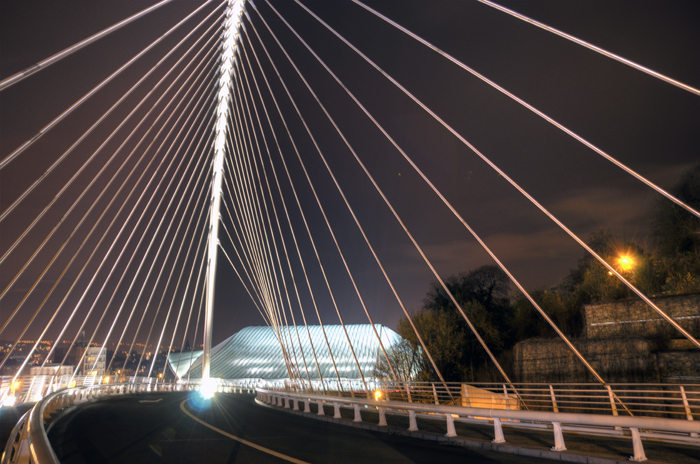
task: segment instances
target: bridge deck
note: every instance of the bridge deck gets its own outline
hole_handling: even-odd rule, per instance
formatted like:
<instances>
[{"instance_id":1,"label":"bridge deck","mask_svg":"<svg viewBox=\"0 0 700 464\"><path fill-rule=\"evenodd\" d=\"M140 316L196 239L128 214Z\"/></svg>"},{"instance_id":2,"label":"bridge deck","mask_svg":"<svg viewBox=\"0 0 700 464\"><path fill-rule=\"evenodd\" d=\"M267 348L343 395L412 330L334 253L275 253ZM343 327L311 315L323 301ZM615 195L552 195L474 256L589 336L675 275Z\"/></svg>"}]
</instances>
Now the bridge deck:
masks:
<instances>
[{"instance_id":1,"label":"bridge deck","mask_svg":"<svg viewBox=\"0 0 700 464\"><path fill-rule=\"evenodd\" d=\"M65 463L134 463L147 462L199 463L240 463L291 462L234 440L193 420L188 413L229 434L302 462L372 463L377 462L489 462L522 463L541 462L536 458L498 453L418 440L392 433L382 433L343 426L309 417L302 417L255 404L252 395L218 395L212 407L198 414L188 402L181 408L188 397L186 393L156 393L147 395L114 397L89 403L58 419L50 428L49 437L58 457ZM585 438L566 435L568 449L575 454L604 456L625 461L631 451L630 439ZM662 445L645 442L646 455L652 460L682 464L697 462L698 448ZM551 433L505 429L509 445L549 449ZM457 424L458 435L489 443L491 436L487 428L466 424ZM421 432L444 434L444 423L418 419ZM408 418L390 415L386 418L395 431L406 430ZM363 410L363 420L376 425L377 415ZM352 411L343 411L343 418L352 419ZM332 406L325 412L332 417Z\"/></svg>"}]
</instances>

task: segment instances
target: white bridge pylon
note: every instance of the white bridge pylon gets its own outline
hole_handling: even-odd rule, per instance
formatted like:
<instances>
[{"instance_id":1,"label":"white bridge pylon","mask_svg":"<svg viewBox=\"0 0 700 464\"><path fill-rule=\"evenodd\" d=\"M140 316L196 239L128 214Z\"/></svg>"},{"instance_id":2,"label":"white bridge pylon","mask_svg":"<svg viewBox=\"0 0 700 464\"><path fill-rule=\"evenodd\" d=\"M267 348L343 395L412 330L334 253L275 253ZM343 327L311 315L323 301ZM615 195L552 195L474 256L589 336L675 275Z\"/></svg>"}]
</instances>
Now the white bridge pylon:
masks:
<instances>
[{"instance_id":1,"label":"white bridge pylon","mask_svg":"<svg viewBox=\"0 0 700 464\"><path fill-rule=\"evenodd\" d=\"M222 36L222 49L221 56L218 98L216 112L214 147L214 160L213 165L208 250L206 292L203 349L202 372L202 378L206 386L210 377L210 357L212 341L212 332L217 260L219 244L218 234L220 219L220 210L224 161L228 128L231 121L230 108L231 98L233 90L232 81L234 77L234 58L241 25L241 17L243 9L244 0L229 0L226 11Z\"/></svg>"}]
</instances>

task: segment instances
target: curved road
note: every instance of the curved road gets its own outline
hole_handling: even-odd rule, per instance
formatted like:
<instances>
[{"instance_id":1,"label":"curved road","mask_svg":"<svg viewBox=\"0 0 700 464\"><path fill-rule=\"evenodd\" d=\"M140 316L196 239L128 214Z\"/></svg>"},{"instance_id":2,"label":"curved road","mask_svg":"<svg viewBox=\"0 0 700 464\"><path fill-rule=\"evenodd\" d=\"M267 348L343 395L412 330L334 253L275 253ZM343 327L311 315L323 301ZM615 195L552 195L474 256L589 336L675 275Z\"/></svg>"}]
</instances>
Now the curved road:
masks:
<instances>
[{"instance_id":1,"label":"curved road","mask_svg":"<svg viewBox=\"0 0 700 464\"><path fill-rule=\"evenodd\" d=\"M445 445L349 427L297 416L255 404L253 395L218 394L210 407L199 411L186 393L156 394L114 397L84 405L58 419L49 430L49 437L57 455L62 463L194 463L249 463L253 464L301 462L316 463L450 463L459 462L482 463L535 463L541 460L519 456L478 451L450 445Z\"/></svg>"}]
</instances>

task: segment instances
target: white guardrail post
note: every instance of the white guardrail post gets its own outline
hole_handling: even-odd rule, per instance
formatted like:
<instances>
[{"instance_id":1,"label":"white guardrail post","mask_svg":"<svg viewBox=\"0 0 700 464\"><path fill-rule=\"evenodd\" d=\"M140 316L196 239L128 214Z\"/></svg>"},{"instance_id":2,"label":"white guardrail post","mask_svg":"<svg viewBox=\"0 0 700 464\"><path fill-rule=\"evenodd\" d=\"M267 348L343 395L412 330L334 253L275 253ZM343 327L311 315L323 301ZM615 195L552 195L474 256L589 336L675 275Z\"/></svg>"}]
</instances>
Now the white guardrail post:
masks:
<instances>
[{"instance_id":1,"label":"white guardrail post","mask_svg":"<svg viewBox=\"0 0 700 464\"><path fill-rule=\"evenodd\" d=\"M552 428L554 445L551 449L555 451L563 451L567 450L562 430L586 429L589 433L592 427L602 432L613 429L628 429L632 438L633 454L631 461L646 461L642 440L643 437L700 444L700 440L696 437L698 426L689 420L677 419L612 415L523 410L513 407L507 402L499 409L445 405L436 405L431 402L421 403L384 400L318 395L310 393L288 392L284 398L296 402L303 401L305 405L304 413L312 413L309 405L312 400L318 404L317 415L324 415L323 405L326 401L334 405L334 418L341 418L340 410L341 406L352 407L354 411L354 422L362 422L361 407L377 410L379 418L378 426L387 426L386 410L409 414L409 431L418 431L417 414L426 414L425 418L445 417L447 431L446 436L456 438L455 419L461 419L486 423L492 422L494 430L493 443L506 443L502 421L508 421L506 425L513 427L522 426L526 423L550 423ZM270 395L270 391L257 387L258 396L264 398ZM552 403L556 404L552 389L550 389ZM271 404L282 406L281 400Z\"/></svg>"}]
</instances>

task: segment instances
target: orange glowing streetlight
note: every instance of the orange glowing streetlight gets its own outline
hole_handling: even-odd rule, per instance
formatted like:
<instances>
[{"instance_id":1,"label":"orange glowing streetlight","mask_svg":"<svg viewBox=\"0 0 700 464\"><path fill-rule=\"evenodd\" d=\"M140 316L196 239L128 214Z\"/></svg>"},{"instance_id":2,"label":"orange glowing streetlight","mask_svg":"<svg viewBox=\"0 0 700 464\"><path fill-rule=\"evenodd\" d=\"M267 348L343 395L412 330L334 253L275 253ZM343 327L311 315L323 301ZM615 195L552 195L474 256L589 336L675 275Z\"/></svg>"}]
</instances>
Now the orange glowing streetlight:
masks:
<instances>
[{"instance_id":1,"label":"orange glowing streetlight","mask_svg":"<svg viewBox=\"0 0 700 464\"><path fill-rule=\"evenodd\" d=\"M623 271L629 271L631 270L635 267L636 263L635 259L631 256L629 255L621 255L617 260L618 267Z\"/></svg>"},{"instance_id":2,"label":"orange glowing streetlight","mask_svg":"<svg viewBox=\"0 0 700 464\"><path fill-rule=\"evenodd\" d=\"M376 390L374 393L374 397L376 401L379 401L382 397L382 392L380 390Z\"/></svg>"}]
</instances>

